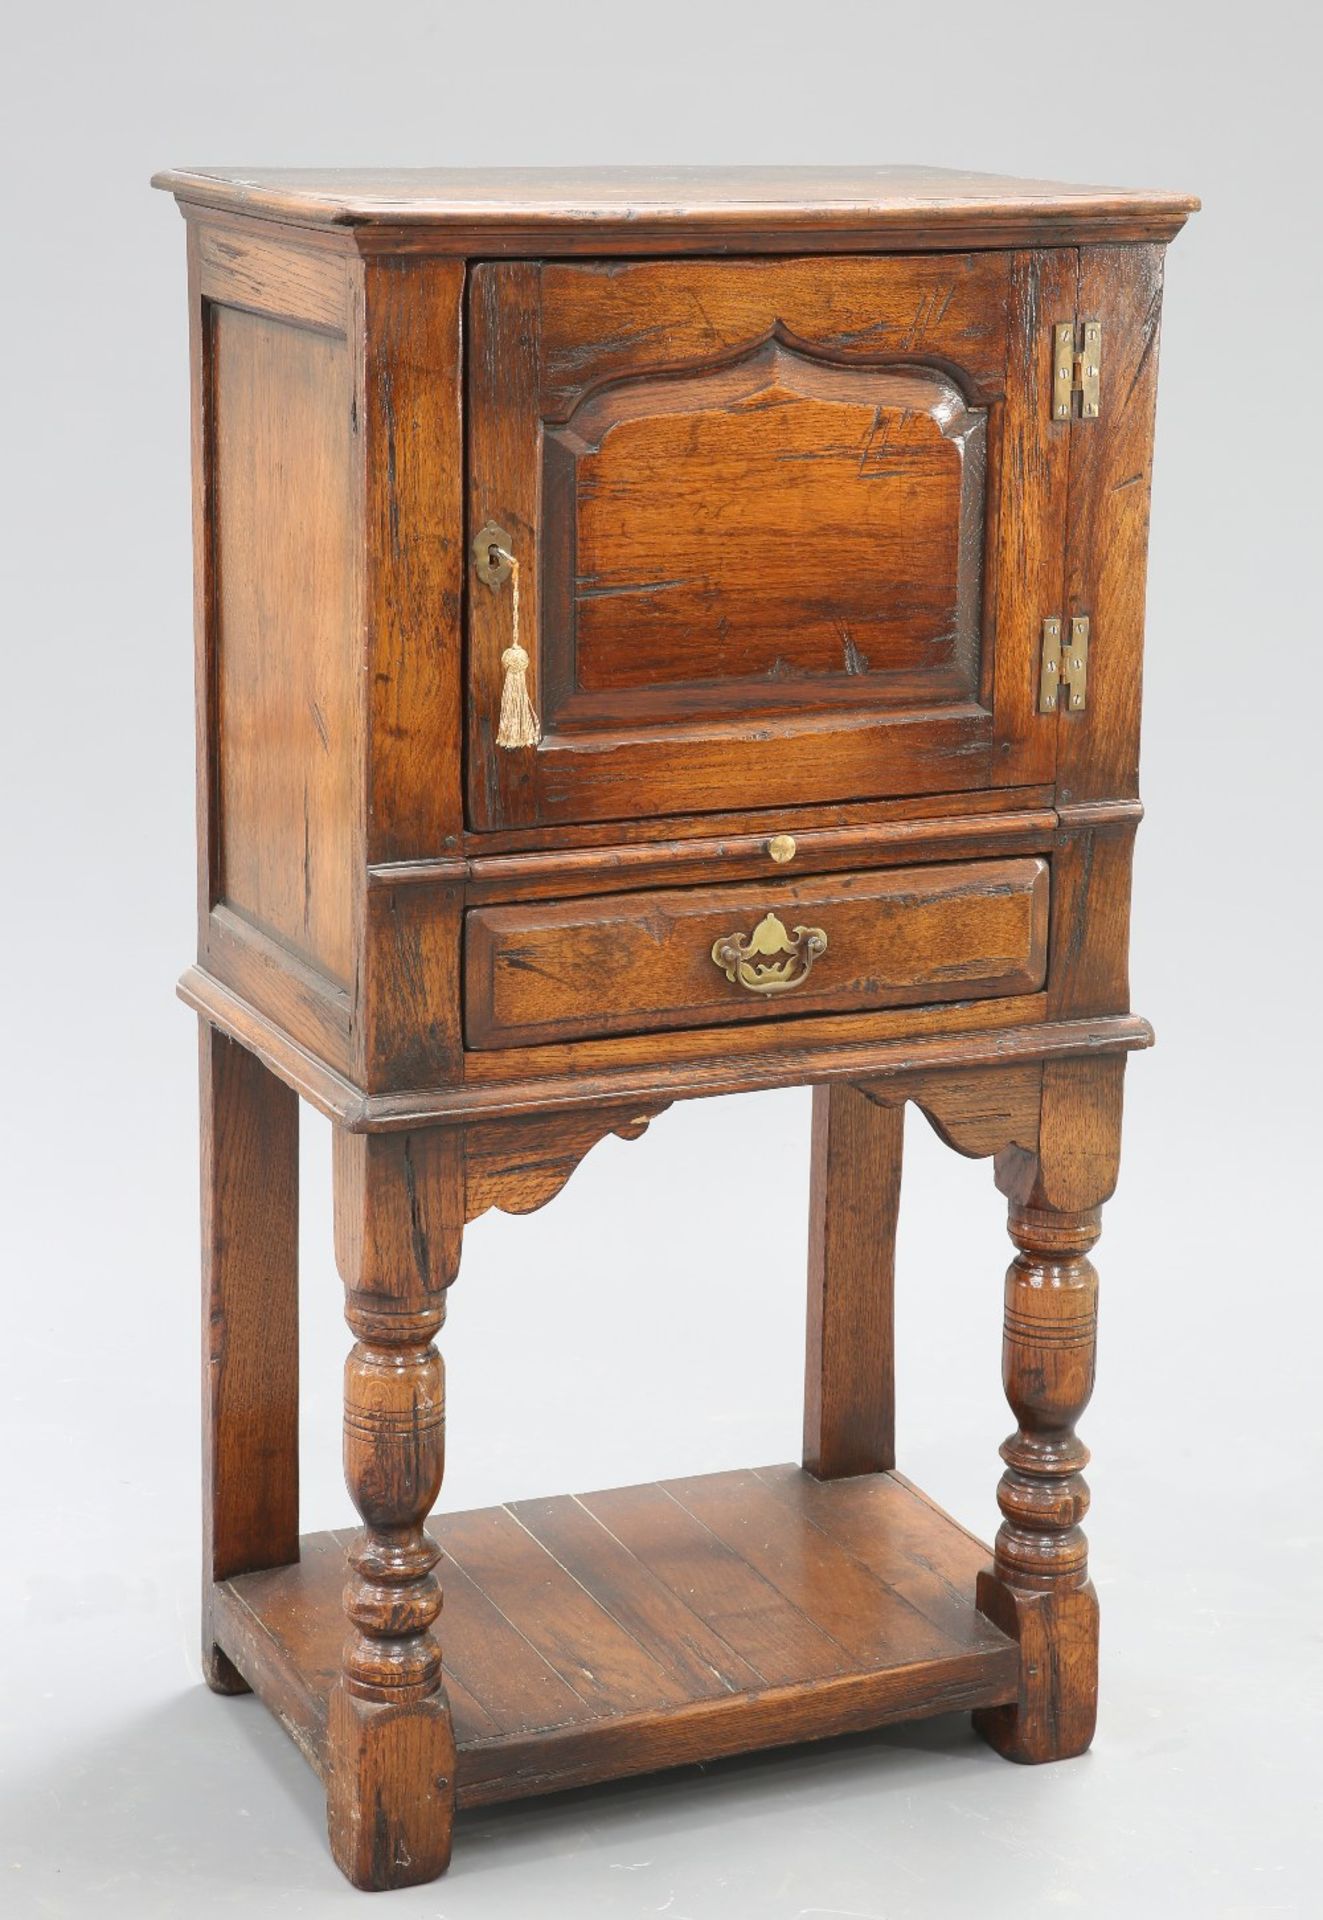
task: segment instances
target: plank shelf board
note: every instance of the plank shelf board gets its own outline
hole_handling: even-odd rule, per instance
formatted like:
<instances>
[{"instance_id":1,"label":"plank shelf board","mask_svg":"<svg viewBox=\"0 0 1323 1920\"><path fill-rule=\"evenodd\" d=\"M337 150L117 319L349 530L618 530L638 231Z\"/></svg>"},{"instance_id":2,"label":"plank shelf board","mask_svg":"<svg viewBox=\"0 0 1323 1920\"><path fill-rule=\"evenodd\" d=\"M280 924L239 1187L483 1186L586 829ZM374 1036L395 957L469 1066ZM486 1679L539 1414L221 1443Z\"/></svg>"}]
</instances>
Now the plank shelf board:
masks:
<instances>
[{"instance_id":1,"label":"plank shelf board","mask_svg":"<svg viewBox=\"0 0 1323 1920\"><path fill-rule=\"evenodd\" d=\"M777 1466L434 1517L445 1597L440 1633L458 1746L458 1803L473 1806L1016 1698L1018 1646L974 1608L974 1585L989 1552L894 1472L823 1482L794 1466ZM235 1577L215 1589L217 1638L232 1661L325 1777L328 1699L340 1667L347 1532L306 1535L297 1564Z\"/></svg>"}]
</instances>

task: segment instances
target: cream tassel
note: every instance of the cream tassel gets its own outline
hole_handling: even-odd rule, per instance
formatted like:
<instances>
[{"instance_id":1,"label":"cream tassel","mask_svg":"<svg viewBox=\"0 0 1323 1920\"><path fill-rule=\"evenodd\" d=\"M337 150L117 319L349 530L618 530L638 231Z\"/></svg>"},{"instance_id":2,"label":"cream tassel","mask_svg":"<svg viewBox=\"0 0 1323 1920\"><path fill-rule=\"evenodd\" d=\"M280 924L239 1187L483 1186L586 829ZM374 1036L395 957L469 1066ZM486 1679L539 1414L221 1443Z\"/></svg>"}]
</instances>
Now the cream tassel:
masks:
<instances>
[{"instance_id":1,"label":"cream tassel","mask_svg":"<svg viewBox=\"0 0 1323 1920\"><path fill-rule=\"evenodd\" d=\"M540 738L540 721L528 695L526 678L530 659L520 641L519 562L503 549L498 549L510 563L512 588L512 644L502 652L501 660L504 676L497 742L501 748L522 748L538 745Z\"/></svg>"}]
</instances>

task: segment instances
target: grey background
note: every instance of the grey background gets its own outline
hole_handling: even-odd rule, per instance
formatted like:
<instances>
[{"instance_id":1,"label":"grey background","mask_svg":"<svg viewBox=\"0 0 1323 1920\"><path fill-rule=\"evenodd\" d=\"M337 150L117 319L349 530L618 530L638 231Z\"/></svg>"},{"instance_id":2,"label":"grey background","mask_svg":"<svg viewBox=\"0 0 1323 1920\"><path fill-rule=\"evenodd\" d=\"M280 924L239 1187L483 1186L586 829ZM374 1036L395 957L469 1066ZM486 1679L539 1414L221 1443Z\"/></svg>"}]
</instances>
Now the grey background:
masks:
<instances>
[{"instance_id":1,"label":"grey background","mask_svg":"<svg viewBox=\"0 0 1323 1920\"><path fill-rule=\"evenodd\" d=\"M3 354L5 1085L0 1437L7 1507L0 1543L0 1909L15 1916L296 1915L361 1911L328 1862L317 1783L257 1704L207 1696L196 1664L197 1358L194 1038L171 988L192 944L192 756L183 229L146 181L161 164L917 161L1199 190L1207 203L1170 255L1159 422L1133 981L1161 1045L1131 1067L1124 1177L1104 1227L1100 1389L1084 1429L1095 1450L1094 1563L1105 1615L1103 1716L1091 1756L1055 1770L1009 1768L952 1721L462 1820L450 1878L389 1901L395 1915L815 1919L822 1916L1313 1914L1320 1763L1318 1438L1317 1049L1318 27L1306 5L832 7L344 4L122 4L15 9L6 23ZM549 1211L473 1228L448 1327L452 1460L442 1500L455 1506L794 1457L798 1435L808 1095L787 1093L673 1109L641 1144L600 1146ZM1002 1213L986 1164L959 1161L915 1121L901 1236L901 1465L986 1535L1006 1418L998 1381ZM330 1251L327 1129L306 1128L305 1526L347 1522L338 1458L339 1369L346 1342Z\"/></svg>"}]
</instances>

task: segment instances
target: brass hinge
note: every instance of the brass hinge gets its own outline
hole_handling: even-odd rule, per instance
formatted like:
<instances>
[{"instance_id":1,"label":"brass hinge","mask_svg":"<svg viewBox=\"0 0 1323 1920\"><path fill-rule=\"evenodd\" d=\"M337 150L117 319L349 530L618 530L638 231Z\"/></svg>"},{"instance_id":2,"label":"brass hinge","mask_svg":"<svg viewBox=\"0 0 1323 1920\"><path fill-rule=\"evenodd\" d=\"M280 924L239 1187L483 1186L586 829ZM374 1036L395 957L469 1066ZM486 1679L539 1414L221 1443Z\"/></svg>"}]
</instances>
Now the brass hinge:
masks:
<instances>
[{"instance_id":1,"label":"brass hinge","mask_svg":"<svg viewBox=\"0 0 1323 1920\"><path fill-rule=\"evenodd\" d=\"M1092 320L1083 323L1083 346L1077 350L1075 324L1071 322L1058 323L1054 329L1052 415L1055 420L1066 420L1072 417L1074 394L1080 393L1080 417L1086 419L1098 418L1100 410L1100 378L1102 339L1101 321Z\"/></svg>"},{"instance_id":2,"label":"brass hinge","mask_svg":"<svg viewBox=\"0 0 1323 1920\"><path fill-rule=\"evenodd\" d=\"M1057 710L1059 690L1063 685L1069 690L1068 711L1077 712L1085 709L1086 703L1089 626L1089 617L1073 617L1070 621L1069 645L1063 651L1062 638L1063 621L1058 617L1050 617L1043 620L1038 711L1048 713Z\"/></svg>"}]
</instances>

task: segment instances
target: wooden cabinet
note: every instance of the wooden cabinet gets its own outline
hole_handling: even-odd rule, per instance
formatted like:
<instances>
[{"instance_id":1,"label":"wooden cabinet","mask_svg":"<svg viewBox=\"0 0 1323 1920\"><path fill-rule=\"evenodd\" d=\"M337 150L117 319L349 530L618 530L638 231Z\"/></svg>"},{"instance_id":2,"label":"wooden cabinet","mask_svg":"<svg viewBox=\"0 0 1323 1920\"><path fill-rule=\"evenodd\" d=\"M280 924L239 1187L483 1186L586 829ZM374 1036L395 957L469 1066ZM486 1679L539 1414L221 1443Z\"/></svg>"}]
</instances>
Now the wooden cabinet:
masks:
<instances>
[{"instance_id":1,"label":"wooden cabinet","mask_svg":"<svg viewBox=\"0 0 1323 1920\"><path fill-rule=\"evenodd\" d=\"M721 172L165 174L187 218L192 332L199 729L199 956L180 989L203 1023L207 1677L221 1692L256 1687L325 1775L335 1856L358 1885L406 1885L442 1870L454 1808L967 1704L998 1750L1025 1761L1065 1758L1089 1744L1096 1688L1097 1603L1087 1573L1079 1418L1092 1387L1097 1217L1116 1177L1123 1062L1152 1036L1129 1006L1126 964L1149 486L1163 251L1195 203L1186 197L901 169ZM428 1532L443 1465L440 1329L467 1219L543 1205L606 1132L635 1137L673 1100L797 1083L815 1087L804 1464L449 1517ZM1006 1284L1004 1375L1012 1412L995 1548L984 1551L894 1472L890 1296L902 1106L912 1099L958 1152L993 1157L1017 1251ZM330 1535L298 1539L294 1245L297 1095L334 1121L337 1250L354 1344L346 1372L346 1474L363 1526L345 1558Z\"/></svg>"}]
</instances>

